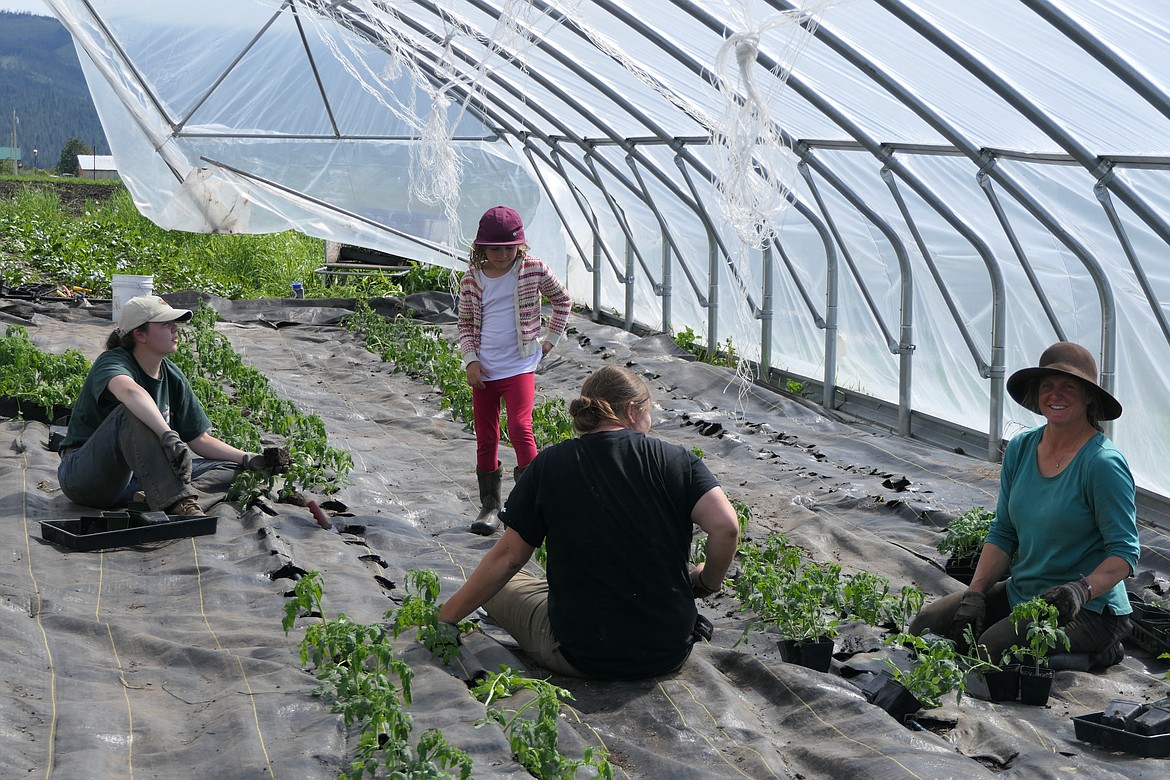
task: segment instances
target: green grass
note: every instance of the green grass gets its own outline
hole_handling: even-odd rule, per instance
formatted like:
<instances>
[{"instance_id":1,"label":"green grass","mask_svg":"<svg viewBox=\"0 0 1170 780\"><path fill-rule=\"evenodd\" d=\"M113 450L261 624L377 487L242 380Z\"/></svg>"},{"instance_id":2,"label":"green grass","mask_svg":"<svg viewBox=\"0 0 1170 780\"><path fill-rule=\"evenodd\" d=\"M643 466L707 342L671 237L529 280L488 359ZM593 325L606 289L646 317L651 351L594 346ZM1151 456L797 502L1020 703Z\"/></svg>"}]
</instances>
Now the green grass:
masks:
<instances>
[{"instance_id":1,"label":"green grass","mask_svg":"<svg viewBox=\"0 0 1170 780\"><path fill-rule=\"evenodd\" d=\"M162 230L138 213L127 191L120 187L109 199L86 198L87 183L68 184L81 189L81 207L67 208L55 192L30 186L20 188L13 197L0 200L0 278L10 287L49 284L79 288L91 298L110 298L113 274L154 275L154 291L161 293L194 289L233 299L289 297L291 281L303 282L306 297L368 297L405 294L419 289L450 288L450 270L421 266L402 278L378 274L327 287L313 271L325 261L323 241L292 231L263 235L221 235Z\"/></svg>"}]
</instances>

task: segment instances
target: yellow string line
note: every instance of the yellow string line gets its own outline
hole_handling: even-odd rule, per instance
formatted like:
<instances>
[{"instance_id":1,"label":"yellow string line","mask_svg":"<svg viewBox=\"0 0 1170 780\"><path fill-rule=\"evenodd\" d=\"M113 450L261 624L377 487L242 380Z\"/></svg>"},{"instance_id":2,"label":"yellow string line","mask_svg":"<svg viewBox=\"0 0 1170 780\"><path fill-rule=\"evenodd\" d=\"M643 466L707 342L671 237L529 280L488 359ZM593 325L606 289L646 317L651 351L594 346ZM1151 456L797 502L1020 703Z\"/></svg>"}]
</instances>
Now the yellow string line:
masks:
<instances>
[{"instance_id":1,"label":"yellow string line","mask_svg":"<svg viewBox=\"0 0 1170 780\"><path fill-rule=\"evenodd\" d=\"M275 780L276 774L271 762L270 756L267 752L253 690L250 685L246 671L239 655L222 647L205 611L201 571L195 537L190 537L197 587L200 614L207 628L213 639L216 649L223 650L236 660L253 714L254 724L269 775Z\"/></svg>"},{"instance_id":2,"label":"yellow string line","mask_svg":"<svg viewBox=\"0 0 1170 780\"><path fill-rule=\"evenodd\" d=\"M128 722L128 749L127 761L130 778L134 777L133 761L134 729L132 706L128 692L129 684L125 677L124 669L120 661L111 625L107 622L102 623L106 628L114 658L119 674L123 694L127 710Z\"/></svg>"},{"instance_id":3,"label":"yellow string line","mask_svg":"<svg viewBox=\"0 0 1170 780\"><path fill-rule=\"evenodd\" d=\"M41 618L43 604L41 591L36 578L32 561L28 509L28 459L22 452L21 461L22 489L22 525L24 530L26 563L28 574L35 599L35 618L37 627L41 635L47 662L49 682L50 715L45 777L48 780L52 776L54 765L54 753L57 721L56 672L49 640Z\"/></svg>"},{"instance_id":4,"label":"yellow string line","mask_svg":"<svg viewBox=\"0 0 1170 780\"><path fill-rule=\"evenodd\" d=\"M1035 725L1028 721L1027 725L1033 732L1039 741L1042 748L1051 752L1055 753L1056 751L1054 747L1050 747L1042 734L1036 729Z\"/></svg>"},{"instance_id":5,"label":"yellow string line","mask_svg":"<svg viewBox=\"0 0 1170 780\"><path fill-rule=\"evenodd\" d=\"M561 702L561 708L568 711L576 720L578 724L582 725L589 729L607 755L607 761L610 754L610 749L599 732L588 722L583 719L578 711L566 702ZM624 768L619 766L617 767L627 778L629 775ZM611 767L613 766L611 761Z\"/></svg>"},{"instance_id":6,"label":"yellow string line","mask_svg":"<svg viewBox=\"0 0 1170 780\"><path fill-rule=\"evenodd\" d=\"M698 699L693 690L688 684L681 680L675 679L674 682L682 687L691 697L695 704L699 706L707 715L710 719L713 726L719 727L717 720L703 702ZM724 731L724 736L738 748L753 753L758 756L761 762L771 773L773 777L779 777L772 769L766 757L755 748L740 742L729 736Z\"/></svg>"},{"instance_id":7,"label":"yellow string line","mask_svg":"<svg viewBox=\"0 0 1170 780\"><path fill-rule=\"evenodd\" d=\"M98 551L98 557L99 567L97 592L95 600L95 608L94 619L96 623L106 628L112 652L122 686L122 690L127 709L128 727L128 754L127 759L130 776L133 779L133 755L134 733L132 707L128 692L129 684L125 677L124 669L121 663L115 640L110 623L100 619L100 604L104 588L104 563L105 555L104 551Z\"/></svg>"},{"instance_id":8,"label":"yellow string line","mask_svg":"<svg viewBox=\"0 0 1170 780\"><path fill-rule=\"evenodd\" d=\"M674 710L678 716L681 726L688 731L700 737L726 764L737 772L745 777L750 777L745 772L728 759L720 748L715 745L707 735L701 734L691 728L687 722L686 718L680 707L678 706L665 688L660 680L657 684L659 690Z\"/></svg>"},{"instance_id":9,"label":"yellow string line","mask_svg":"<svg viewBox=\"0 0 1170 780\"><path fill-rule=\"evenodd\" d=\"M753 655L750 660L758 662L762 669L794 697L813 715L819 723L835 732L843 739L860 747L870 751L892 762L914 777L922 780L919 776L897 759L868 744L852 738L845 734L833 724L826 721L818 714L816 710L794 691L765 664Z\"/></svg>"}]
</instances>

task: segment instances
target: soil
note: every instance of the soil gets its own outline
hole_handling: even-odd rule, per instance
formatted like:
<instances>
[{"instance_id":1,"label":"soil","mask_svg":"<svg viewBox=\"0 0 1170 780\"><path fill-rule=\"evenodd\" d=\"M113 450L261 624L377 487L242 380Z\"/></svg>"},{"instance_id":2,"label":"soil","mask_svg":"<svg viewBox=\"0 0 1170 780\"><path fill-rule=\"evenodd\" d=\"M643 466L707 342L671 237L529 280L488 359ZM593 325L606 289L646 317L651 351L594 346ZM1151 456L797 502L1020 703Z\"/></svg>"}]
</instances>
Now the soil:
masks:
<instances>
[{"instance_id":1,"label":"soil","mask_svg":"<svg viewBox=\"0 0 1170 780\"><path fill-rule=\"evenodd\" d=\"M63 207L73 213L83 213L87 202L106 200L119 191L124 190L122 183L90 182L73 178L51 178L47 179L0 179L0 199L7 200L16 196L22 189L33 189L56 192Z\"/></svg>"}]
</instances>

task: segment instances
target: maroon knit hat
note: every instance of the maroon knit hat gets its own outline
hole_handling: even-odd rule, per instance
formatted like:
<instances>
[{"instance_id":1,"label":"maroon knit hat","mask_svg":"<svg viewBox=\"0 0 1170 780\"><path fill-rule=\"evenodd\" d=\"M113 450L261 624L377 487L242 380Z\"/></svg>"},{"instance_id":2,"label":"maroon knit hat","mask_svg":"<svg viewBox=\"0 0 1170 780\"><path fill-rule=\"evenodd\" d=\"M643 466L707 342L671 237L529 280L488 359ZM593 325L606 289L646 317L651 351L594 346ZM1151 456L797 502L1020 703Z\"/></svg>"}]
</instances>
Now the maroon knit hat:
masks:
<instances>
[{"instance_id":1,"label":"maroon knit hat","mask_svg":"<svg viewBox=\"0 0 1170 780\"><path fill-rule=\"evenodd\" d=\"M479 224L479 229L474 243L481 246L517 246L525 243L525 237L522 220L519 214L512 208L501 205L487 210L481 218Z\"/></svg>"}]
</instances>

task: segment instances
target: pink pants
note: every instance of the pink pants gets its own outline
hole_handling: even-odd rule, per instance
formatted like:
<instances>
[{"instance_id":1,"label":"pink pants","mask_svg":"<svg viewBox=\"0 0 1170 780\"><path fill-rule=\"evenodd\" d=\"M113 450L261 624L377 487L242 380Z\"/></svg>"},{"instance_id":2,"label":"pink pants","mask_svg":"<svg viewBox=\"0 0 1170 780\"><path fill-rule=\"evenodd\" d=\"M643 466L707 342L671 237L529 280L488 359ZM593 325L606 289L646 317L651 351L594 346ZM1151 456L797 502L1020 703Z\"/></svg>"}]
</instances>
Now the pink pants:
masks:
<instances>
[{"instance_id":1,"label":"pink pants","mask_svg":"<svg viewBox=\"0 0 1170 780\"><path fill-rule=\"evenodd\" d=\"M507 411L508 436L516 455L517 467L524 468L535 458L537 451L532 428L532 418L535 389L535 374L530 372L503 379L485 382L485 389L472 388L474 424L477 442L477 468L486 471L494 471L499 463L498 454L500 439L500 403L502 399Z\"/></svg>"}]
</instances>

